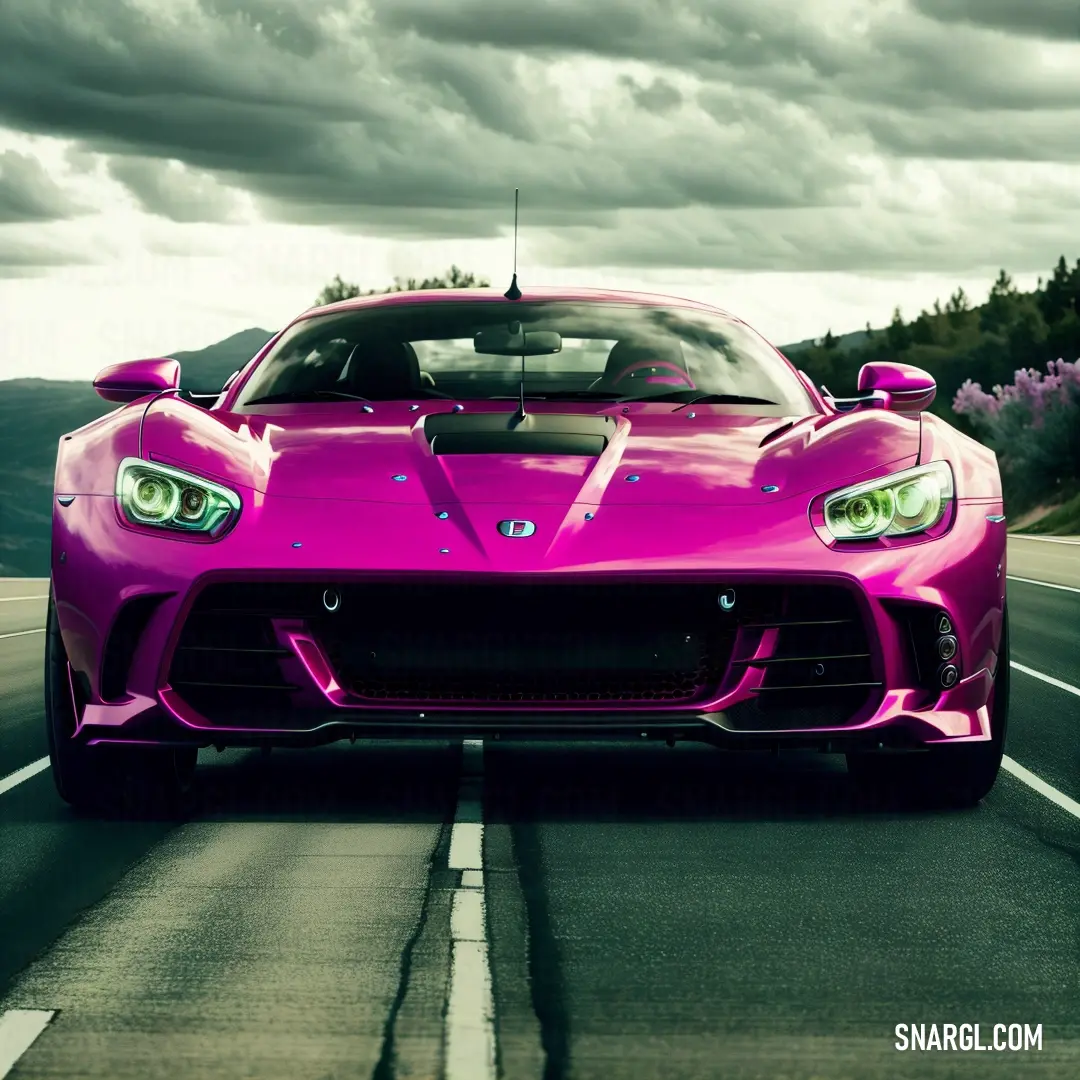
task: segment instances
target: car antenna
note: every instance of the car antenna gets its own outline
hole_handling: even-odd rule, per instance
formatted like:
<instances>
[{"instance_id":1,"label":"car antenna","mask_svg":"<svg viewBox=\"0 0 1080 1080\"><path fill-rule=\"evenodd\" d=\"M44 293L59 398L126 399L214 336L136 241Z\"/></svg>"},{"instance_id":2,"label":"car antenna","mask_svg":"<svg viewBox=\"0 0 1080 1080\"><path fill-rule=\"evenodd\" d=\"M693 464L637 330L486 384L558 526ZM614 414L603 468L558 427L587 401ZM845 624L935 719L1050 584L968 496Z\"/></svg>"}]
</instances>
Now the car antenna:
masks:
<instances>
[{"instance_id":1,"label":"car antenna","mask_svg":"<svg viewBox=\"0 0 1080 1080\"><path fill-rule=\"evenodd\" d=\"M514 249L512 283L504 295L506 299L514 301L518 300L523 296L518 285L516 268L517 260L519 189L515 187ZM523 345L521 357L521 371L519 385L519 408L513 419L515 423L520 423L527 418L524 389L525 375L525 335L522 329L522 337Z\"/></svg>"},{"instance_id":2,"label":"car antenna","mask_svg":"<svg viewBox=\"0 0 1080 1080\"><path fill-rule=\"evenodd\" d=\"M512 282L503 297L509 300L517 300L521 298L522 294L518 285L516 269L517 259L518 223L518 211L519 189L515 188L514 245L513 268Z\"/></svg>"}]
</instances>

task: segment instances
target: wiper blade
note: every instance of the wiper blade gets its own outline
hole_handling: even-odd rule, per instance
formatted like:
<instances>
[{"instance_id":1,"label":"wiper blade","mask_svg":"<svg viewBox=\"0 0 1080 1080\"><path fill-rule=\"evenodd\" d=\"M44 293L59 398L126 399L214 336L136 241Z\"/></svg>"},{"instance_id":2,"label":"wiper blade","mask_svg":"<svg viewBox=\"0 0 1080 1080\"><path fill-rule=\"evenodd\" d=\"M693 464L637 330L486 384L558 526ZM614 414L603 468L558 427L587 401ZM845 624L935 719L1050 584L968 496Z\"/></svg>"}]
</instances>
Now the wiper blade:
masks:
<instances>
[{"instance_id":1,"label":"wiper blade","mask_svg":"<svg viewBox=\"0 0 1080 1080\"><path fill-rule=\"evenodd\" d=\"M314 389L299 391L289 391L266 395L252 399L243 404L247 405L289 403L298 403L326 398L357 401L372 405L376 403L364 396L334 389ZM386 400L411 400L415 398L449 399L449 395L425 388L411 389L407 398L393 399Z\"/></svg>"},{"instance_id":2,"label":"wiper blade","mask_svg":"<svg viewBox=\"0 0 1080 1080\"><path fill-rule=\"evenodd\" d=\"M718 404L757 404L774 406L778 403L769 399L746 395L711 393L705 393L695 394L688 399L682 400L688 391L683 390L638 397L628 397L620 398L619 402L681 402L674 411L678 411L690 405L699 403Z\"/></svg>"},{"instance_id":3,"label":"wiper blade","mask_svg":"<svg viewBox=\"0 0 1080 1080\"><path fill-rule=\"evenodd\" d=\"M697 403L720 404L739 404L776 406L777 402L771 400L749 395L715 394L703 394L694 397L687 401L680 404L672 411L675 412L690 405Z\"/></svg>"},{"instance_id":4,"label":"wiper blade","mask_svg":"<svg viewBox=\"0 0 1080 1080\"><path fill-rule=\"evenodd\" d=\"M608 391L586 390L564 390L541 393L528 393L524 395L525 400L591 400L616 402L622 400L619 396ZM485 400L518 400L517 396L504 395L490 397Z\"/></svg>"},{"instance_id":5,"label":"wiper blade","mask_svg":"<svg viewBox=\"0 0 1080 1080\"><path fill-rule=\"evenodd\" d=\"M297 403L325 398L353 400L371 403L368 398L347 392L328 389L311 389L300 391L289 391L274 393L251 399L245 403L249 405L262 404Z\"/></svg>"}]
</instances>

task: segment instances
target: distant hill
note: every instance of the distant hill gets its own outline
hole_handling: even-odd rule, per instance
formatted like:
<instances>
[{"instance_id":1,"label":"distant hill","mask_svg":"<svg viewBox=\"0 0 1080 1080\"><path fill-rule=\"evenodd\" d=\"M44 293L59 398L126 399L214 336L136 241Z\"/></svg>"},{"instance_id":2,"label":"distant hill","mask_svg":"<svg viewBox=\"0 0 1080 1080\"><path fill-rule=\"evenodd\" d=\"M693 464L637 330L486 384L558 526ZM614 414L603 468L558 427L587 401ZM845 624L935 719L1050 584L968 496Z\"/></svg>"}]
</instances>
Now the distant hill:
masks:
<instances>
[{"instance_id":1,"label":"distant hill","mask_svg":"<svg viewBox=\"0 0 1080 1080\"><path fill-rule=\"evenodd\" d=\"M273 333L259 328L252 328L240 332L201 350L164 353L181 363L181 380L183 387L197 393L214 393L220 389L226 379L236 370L244 366L269 340Z\"/></svg>"},{"instance_id":2,"label":"distant hill","mask_svg":"<svg viewBox=\"0 0 1080 1080\"><path fill-rule=\"evenodd\" d=\"M867 342L869 336L865 330L861 330L840 335L835 338L836 347L842 352L861 347ZM792 344L779 347L780 351L791 358L794 353L811 349L820 345L822 340L811 338Z\"/></svg>"},{"instance_id":3,"label":"distant hill","mask_svg":"<svg viewBox=\"0 0 1080 1080\"><path fill-rule=\"evenodd\" d=\"M90 382L35 379L0 380L0 576L49 576L51 503L57 444L61 436L117 407L98 398ZM269 331L252 327L202 350L162 353L180 360L182 386L195 392L211 393L219 389L232 372L245 365L273 334Z\"/></svg>"}]
</instances>

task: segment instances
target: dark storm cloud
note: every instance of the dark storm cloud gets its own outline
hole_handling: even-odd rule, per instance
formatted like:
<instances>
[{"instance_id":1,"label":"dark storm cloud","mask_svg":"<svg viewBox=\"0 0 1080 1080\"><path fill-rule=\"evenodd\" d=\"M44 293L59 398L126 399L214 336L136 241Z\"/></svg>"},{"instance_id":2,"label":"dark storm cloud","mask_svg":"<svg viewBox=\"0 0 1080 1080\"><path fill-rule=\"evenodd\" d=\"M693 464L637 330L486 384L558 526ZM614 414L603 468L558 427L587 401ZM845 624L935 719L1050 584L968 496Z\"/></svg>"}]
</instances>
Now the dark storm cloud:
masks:
<instances>
[{"instance_id":1,"label":"dark storm cloud","mask_svg":"<svg viewBox=\"0 0 1080 1080\"><path fill-rule=\"evenodd\" d=\"M36 158L10 150L0 153L0 224L39 222L67 219L84 212L84 208L59 187Z\"/></svg>"},{"instance_id":2,"label":"dark storm cloud","mask_svg":"<svg viewBox=\"0 0 1080 1080\"><path fill-rule=\"evenodd\" d=\"M870 20L867 30L828 23L829 5L788 3L783 0L614 0L543 0L497 7L489 0L372 0L382 26L408 30L432 41L483 44L539 55L584 54L666 65L741 89L752 87L772 92L777 98L922 107L928 103L959 102L971 108L1076 108L1080 101L1075 80L1063 80L1048 69L1039 76L1037 55L999 35L983 35L956 17L945 23L946 9L961 8L973 13L1028 9L1034 22L1067 3L1080 13L1080 4L1069 0L967 0L920 0L927 17L870 4L861 5Z\"/></svg>"},{"instance_id":3,"label":"dark storm cloud","mask_svg":"<svg viewBox=\"0 0 1080 1080\"><path fill-rule=\"evenodd\" d=\"M1072 162L1080 142L1080 66L1050 69L1036 41L995 30L1007 13L1003 1L912 0L918 8L824 0L454 0L132 0L0 0L0 125L75 139L72 163L109 154L111 171L149 211L176 220L228 221L231 188L249 191L264 217L387 237L486 237L506 231L514 186L522 189L522 226L554 229L553 258L624 265L671 265L716 266L907 266L930 251L961 258L948 226L939 226L923 250L906 242L924 227L917 213L897 234L869 188L868 157ZM1024 19L1050 33L1057 4L1027 0Z\"/></svg>"},{"instance_id":4,"label":"dark storm cloud","mask_svg":"<svg viewBox=\"0 0 1080 1080\"><path fill-rule=\"evenodd\" d=\"M1080 4L1075 0L912 0L914 8L924 14L944 22L963 23L1038 37L1071 41L1080 40Z\"/></svg>"},{"instance_id":5,"label":"dark storm cloud","mask_svg":"<svg viewBox=\"0 0 1080 1080\"><path fill-rule=\"evenodd\" d=\"M274 0L198 0L198 6L206 13L223 21L232 20L244 29L260 36L278 49L301 58L310 59L326 44L327 39L320 27L305 15L301 15L303 8ZM320 4L324 11L330 5Z\"/></svg>"},{"instance_id":6,"label":"dark storm cloud","mask_svg":"<svg viewBox=\"0 0 1080 1080\"><path fill-rule=\"evenodd\" d=\"M674 84L660 77L654 78L648 85L643 85L631 76L624 75L619 77L619 84L625 88L636 105L647 112L661 114L671 112L684 102L683 94Z\"/></svg>"},{"instance_id":7,"label":"dark storm cloud","mask_svg":"<svg viewBox=\"0 0 1080 1080\"><path fill-rule=\"evenodd\" d=\"M491 49L468 49L452 46L444 46L418 38L395 65L395 74L410 81L420 80L439 95L441 104L457 111L471 115L479 124L493 132L530 142L541 135L529 110L522 107L522 102L514 93L507 93L507 87L514 85L513 57Z\"/></svg>"},{"instance_id":8,"label":"dark storm cloud","mask_svg":"<svg viewBox=\"0 0 1080 1080\"><path fill-rule=\"evenodd\" d=\"M178 223L210 222L225 223L235 219L238 206L236 194L220 184L211 176L188 169L178 162L164 162L153 159L129 157L114 157L109 160L108 172L116 180L123 184L145 211Z\"/></svg>"},{"instance_id":9,"label":"dark storm cloud","mask_svg":"<svg viewBox=\"0 0 1080 1080\"><path fill-rule=\"evenodd\" d=\"M320 5L280 4L247 8L236 0L201 0L199 7L159 15L126 2L72 5L54 0L6 0L0 7L0 120L20 129L72 136L103 152L180 160L281 203L278 215L305 222L342 208L344 225L369 223L385 229L388 207L404 219L413 210L441 216L447 230L455 213L500 205L514 185L526 189L534 225L616 205L662 209L702 200L715 204L783 206L835 201L855 174L809 139L787 147L771 140L767 127L743 133L698 118L693 130L668 125L663 130L639 129L631 101L589 122L567 116L551 86L541 78L521 79L509 55L473 44L437 45L415 33L390 32L379 21L353 22L350 31L330 35L319 29ZM660 83L645 89L643 103L654 111L672 96ZM631 29L642 20L628 7L613 13Z\"/></svg>"},{"instance_id":10,"label":"dark storm cloud","mask_svg":"<svg viewBox=\"0 0 1080 1080\"><path fill-rule=\"evenodd\" d=\"M380 23L387 28L407 29L434 41L485 44L531 53L577 53L660 62L693 67L720 62L746 68L805 59L826 69L833 65L827 38L813 31L815 23L809 6L801 16L798 7L769 0L588 0L540 0L496 6L489 0L371 0Z\"/></svg>"},{"instance_id":11,"label":"dark storm cloud","mask_svg":"<svg viewBox=\"0 0 1080 1080\"><path fill-rule=\"evenodd\" d=\"M572 267L580 264L583 251L592 264L621 269L686 269L737 268L750 271L783 270L797 272L845 271L866 274L889 271L924 272L930 266L941 272L970 272L973 267L989 272L1003 264L1022 272L1037 270L1056 261L1061 243L1060 219L1047 214L1014 228L1009 217L1003 215L998 227L976 220L943 228L941 221L917 211L896 212L891 215L853 216L846 210L826 210L809 214L800 211L719 213L699 207L669 214L662 221L634 211L620 214L616 229L570 229L547 236L536 253L546 265ZM994 230L992 248L986 245L986 229Z\"/></svg>"},{"instance_id":12,"label":"dark storm cloud","mask_svg":"<svg viewBox=\"0 0 1080 1080\"><path fill-rule=\"evenodd\" d=\"M946 158L951 160L1080 163L1080 110L1067 113L1045 111L1025 114L1022 125L1015 123L1015 116L1009 112L989 112L973 115L957 108L943 107L923 110L918 124L912 123L910 117L900 112L887 110L868 111L864 118L866 128L880 145L903 157L920 158Z\"/></svg>"},{"instance_id":13,"label":"dark storm cloud","mask_svg":"<svg viewBox=\"0 0 1080 1080\"><path fill-rule=\"evenodd\" d=\"M69 265L86 265L96 261L85 253L29 242L8 235L0 228L0 278L19 278L39 275L57 267Z\"/></svg>"}]
</instances>

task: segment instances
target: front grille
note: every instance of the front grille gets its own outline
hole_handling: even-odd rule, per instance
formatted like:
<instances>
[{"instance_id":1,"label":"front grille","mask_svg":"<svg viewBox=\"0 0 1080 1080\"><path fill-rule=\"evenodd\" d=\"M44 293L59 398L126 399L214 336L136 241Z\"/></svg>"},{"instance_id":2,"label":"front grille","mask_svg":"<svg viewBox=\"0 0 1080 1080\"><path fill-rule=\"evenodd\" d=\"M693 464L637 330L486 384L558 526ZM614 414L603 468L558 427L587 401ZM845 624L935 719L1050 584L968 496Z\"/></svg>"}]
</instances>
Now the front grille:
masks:
<instances>
[{"instance_id":1,"label":"front grille","mask_svg":"<svg viewBox=\"0 0 1080 1080\"><path fill-rule=\"evenodd\" d=\"M735 709L764 719L746 719L746 728L783 726L785 710L803 719L794 726L841 725L879 688L863 623L853 592L838 586L740 585L731 611L717 603L722 587L716 583L582 582L548 579L542 581L388 582L227 583L208 586L197 599L182 630L168 680L204 716L220 716L262 708L275 715L288 710L293 689L280 662L292 654L275 638L272 619L300 620L323 651L343 689L372 706L467 708L470 704L549 708L564 704L630 709L704 703L735 687L750 665L763 672L753 704ZM325 589L337 590L341 605L329 613L321 602ZM283 667L299 677L296 665Z\"/></svg>"},{"instance_id":2,"label":"front grille","mask_svg":"<svg viewBox=\"0 0 1080 1080\"><path fill-rule=\"evenodd\" d=\"M314 619L313 628L342 684L360 697L378 702L509 703L535 704L578 703L613 704L687 702L702 700L724 675L733 639L732 628L717 609L715 591L699 586L628 584L589 585L547 582L542 584L370 584L341 588L341 609Z\"/></svg>"}]
</instances>

